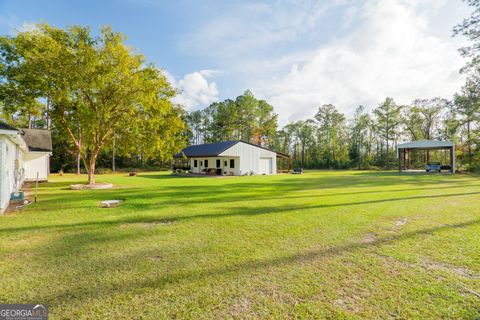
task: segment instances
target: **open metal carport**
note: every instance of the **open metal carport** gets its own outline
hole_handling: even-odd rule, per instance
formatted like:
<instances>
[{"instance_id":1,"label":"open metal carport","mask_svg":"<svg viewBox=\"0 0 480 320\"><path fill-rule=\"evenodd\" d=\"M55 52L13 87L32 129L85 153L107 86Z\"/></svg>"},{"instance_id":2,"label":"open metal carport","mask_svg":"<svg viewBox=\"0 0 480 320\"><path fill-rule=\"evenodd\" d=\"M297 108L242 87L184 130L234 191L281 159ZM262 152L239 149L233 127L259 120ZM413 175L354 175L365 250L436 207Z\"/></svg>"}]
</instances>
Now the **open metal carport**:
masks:
<instances>
[{"instance_id":1,"label":"open metal carport","mask_svg":"<svg viewBox=\"0 0 480 320\"><path fill-rule=\"evenodd\" d=\"M421 141L416 141L400 144L397 145L398 168L400 172L406 171L410 171L410 156L412 151L424 151L425 155L425 159L426 165L430 160L430 156L429 151L434 150L449 150L450 156L450 172L455 173L455 144L451 141L424 140L419 140Z\"/></svg>"}]
</instances>

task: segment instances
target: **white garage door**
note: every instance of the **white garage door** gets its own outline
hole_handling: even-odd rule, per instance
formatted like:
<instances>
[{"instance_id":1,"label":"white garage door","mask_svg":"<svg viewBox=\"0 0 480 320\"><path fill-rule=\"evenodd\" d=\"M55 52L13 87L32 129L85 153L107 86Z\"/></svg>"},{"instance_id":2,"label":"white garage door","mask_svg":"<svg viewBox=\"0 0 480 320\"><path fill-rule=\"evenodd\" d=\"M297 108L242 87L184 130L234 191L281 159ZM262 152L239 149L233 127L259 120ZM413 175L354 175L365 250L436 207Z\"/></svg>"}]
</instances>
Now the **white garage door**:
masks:
<instances>
[{"instance_id":1,"label":"white garage door","mask_svg":"<svg viewBox=\"0 0 480 320\"><path fill-rule=\"evenodd\" d=\"M260 162L259 171L260 174L271 174L272 172L272 159L270 158L260 158Z\"/></svg>"}]
</instances>

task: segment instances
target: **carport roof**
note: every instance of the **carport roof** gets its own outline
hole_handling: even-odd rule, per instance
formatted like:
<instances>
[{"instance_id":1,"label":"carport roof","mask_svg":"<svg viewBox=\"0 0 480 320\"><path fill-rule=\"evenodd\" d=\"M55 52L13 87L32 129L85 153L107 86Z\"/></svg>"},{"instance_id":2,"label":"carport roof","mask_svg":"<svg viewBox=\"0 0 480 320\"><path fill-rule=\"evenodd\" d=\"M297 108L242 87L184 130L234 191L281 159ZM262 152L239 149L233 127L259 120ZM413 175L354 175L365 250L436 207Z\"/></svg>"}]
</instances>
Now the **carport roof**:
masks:
<instances>
[{"instance_id":1,"label":"carport roof","mask_svg":"<svg viewBox=\"0 0 480 320\"><path fill-rule=\"evenodd\" d=\"M455 146L453 142L451 141L426 140L418 140L420 141L416 141L400 144L397 145L397 149L437 149L454 147Z\"/></svg>"}]
</instances>

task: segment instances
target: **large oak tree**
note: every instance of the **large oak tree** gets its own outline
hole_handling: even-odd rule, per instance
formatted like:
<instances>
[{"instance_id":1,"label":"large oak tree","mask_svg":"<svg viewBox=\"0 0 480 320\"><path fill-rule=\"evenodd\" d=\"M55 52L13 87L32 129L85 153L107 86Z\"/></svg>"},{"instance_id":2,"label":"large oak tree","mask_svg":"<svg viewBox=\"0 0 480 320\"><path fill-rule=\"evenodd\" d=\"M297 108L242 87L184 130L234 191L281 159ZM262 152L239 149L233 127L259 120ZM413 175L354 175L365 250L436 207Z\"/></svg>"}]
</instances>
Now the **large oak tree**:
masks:
<instances>
[{"instance_id":1,"label":"large oak tree","mask_svg":"<svg viewBox=\"0 0 480 320\"><path fill-rule=\"evenodd\" d=\"M0 37L1 72L2 84L10 90L3 90L6 94L6 101L14 100L8 93L22 92L23 99L34 97L43 101L48 101L48 112L53 122L65 132L73 143L86 167L89 185L95 183L95 166L97 157L103 148L112 143L115 134L116 152L126 154L141 153L144 157L156 157L165 159L183 147L184 135L183 109L170 101L176 92L170 85L161 70L152 65L146 64L145 58L124 44L125 37L121 34L114 32L108 27L102 28L98 36L92 35L89 28L80 26L72 26L65 30L53 27L47 24L41 24L33 31L19 33L13 37Z\"/></svg>"}]
</instances>

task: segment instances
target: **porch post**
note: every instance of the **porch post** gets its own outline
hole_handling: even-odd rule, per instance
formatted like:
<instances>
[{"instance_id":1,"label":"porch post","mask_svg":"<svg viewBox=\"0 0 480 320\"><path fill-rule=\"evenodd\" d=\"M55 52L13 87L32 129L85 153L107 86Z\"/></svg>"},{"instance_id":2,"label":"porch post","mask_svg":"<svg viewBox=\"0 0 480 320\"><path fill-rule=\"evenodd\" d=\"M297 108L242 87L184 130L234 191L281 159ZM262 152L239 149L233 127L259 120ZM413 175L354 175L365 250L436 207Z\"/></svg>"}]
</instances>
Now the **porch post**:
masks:
<instances>
[{"instance_id":1,"label":"porch post","mask_svg":"<svg viewBox=\"0 0 480 320\"><path fill-rule=\"evenodd\" d=\"M408 163L407 168L409 171L410 169L410 149L407 149L407 156L408 160L407 165Z\"/></svg>"}]
</instances>

